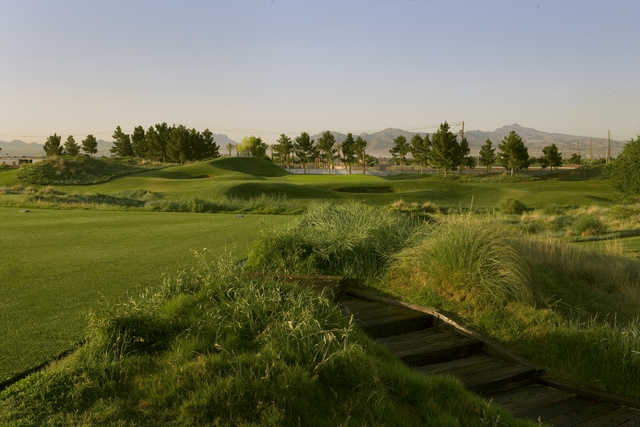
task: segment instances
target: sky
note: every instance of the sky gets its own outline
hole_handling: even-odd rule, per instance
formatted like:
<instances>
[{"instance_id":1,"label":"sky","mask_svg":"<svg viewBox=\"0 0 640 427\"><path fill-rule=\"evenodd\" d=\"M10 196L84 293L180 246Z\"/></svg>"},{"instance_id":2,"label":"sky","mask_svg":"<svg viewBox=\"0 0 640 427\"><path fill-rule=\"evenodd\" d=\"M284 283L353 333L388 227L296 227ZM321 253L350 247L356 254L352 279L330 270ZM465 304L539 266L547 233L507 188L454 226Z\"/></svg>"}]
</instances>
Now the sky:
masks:
<instances>
[{"instance_id":1,"label":"sky","mask_svg":"<svg viewBox=\"0 0 640 427\"><path fill-rule=\"evenodd\" d=\"M465 128L487 130L513 123L548 131L590 136L605 136L610 128L615 139L628 139L640 134L640 1L541 0L484 1L389 0L228 0L152 1L0 0L0 140L42 141L51 133L83 137L89 133L108 140L117 124L127 131L140 124L146 127L162 121L225 133L236 139L246 135L259 135L272 142L282 132L292 135L304 131L372 132L389 127L430 131L441 121L465 122Z\"/></svg>"}]
</instances>

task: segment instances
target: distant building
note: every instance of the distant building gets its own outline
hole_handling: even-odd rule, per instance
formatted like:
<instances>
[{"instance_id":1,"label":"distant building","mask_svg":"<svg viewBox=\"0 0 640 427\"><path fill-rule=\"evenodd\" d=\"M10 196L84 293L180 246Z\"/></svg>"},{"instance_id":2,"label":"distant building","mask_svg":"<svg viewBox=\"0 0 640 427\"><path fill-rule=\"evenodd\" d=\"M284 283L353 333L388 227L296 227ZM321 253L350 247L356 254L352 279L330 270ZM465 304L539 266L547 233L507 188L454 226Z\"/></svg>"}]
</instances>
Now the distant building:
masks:
<instances>
[{"instance_id":1,"label":"distant building","mask_svg":"<svg viewBox=\"0 0 640 427\"><path fill-rule=\"evenodd\" d=\"M22 165L26 165L36 163L45 160L45 157L16 156L7 156L3 157L0 157L0 165L8 166L13 167L21 167Z\"/></svg>"}]
</instances>

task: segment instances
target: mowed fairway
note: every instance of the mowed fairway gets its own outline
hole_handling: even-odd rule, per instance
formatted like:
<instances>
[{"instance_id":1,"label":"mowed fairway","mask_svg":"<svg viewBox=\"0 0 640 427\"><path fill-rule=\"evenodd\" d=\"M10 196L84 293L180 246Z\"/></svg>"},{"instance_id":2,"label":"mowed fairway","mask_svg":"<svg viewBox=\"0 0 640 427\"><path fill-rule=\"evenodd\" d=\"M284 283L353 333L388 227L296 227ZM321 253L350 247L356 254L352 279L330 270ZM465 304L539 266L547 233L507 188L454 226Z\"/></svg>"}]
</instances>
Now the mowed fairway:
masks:
<instances>
[{"instance_id":1,"label":"mowed fairway","mask_svg":"<svg viewBox=\"0 0 640 427\"><path fill-rule=\"evenodd\" d=\"M87 322L86 314L105 300L113 301L135 293L140 287L154 284L161 280L162 273L172 273L193 260L192 250L206 248L214 254L228 248L240 257L261 229L286 223L292 217L280 216L205 214L159 213L136 211L50 210L37 208L28 214L17 208L0 208L0 381L16 373L40 363L67 348L81 337Z\"/></svg>"}]
</instances>

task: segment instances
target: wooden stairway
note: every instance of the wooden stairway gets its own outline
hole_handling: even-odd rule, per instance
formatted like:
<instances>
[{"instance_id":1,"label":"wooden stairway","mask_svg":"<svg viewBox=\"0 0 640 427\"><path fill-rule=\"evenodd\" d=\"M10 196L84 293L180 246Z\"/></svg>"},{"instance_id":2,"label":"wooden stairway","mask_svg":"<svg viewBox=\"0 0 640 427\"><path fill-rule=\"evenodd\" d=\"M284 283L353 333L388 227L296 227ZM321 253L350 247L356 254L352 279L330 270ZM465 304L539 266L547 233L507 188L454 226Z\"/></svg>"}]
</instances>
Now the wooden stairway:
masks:
<instances>
[{"instance_id":1,"label":"wooden stairway","mask_svg":"<svg viewBox=\"0 0 640 427\"><path fill-rule=\"evenodd\" d=\"M371 337L388 348L396 356L413 368L426 374L445 374L455 376L469 389L518 416L557 426L640 426L640 411L616 399L607 399L596 393L585 392L545 380L542 371L492 345L488 341L439 314L414 306L352 290L346 290L339 301L345 312L353 317L357 324Z\"/></svg>"}]
</instances>

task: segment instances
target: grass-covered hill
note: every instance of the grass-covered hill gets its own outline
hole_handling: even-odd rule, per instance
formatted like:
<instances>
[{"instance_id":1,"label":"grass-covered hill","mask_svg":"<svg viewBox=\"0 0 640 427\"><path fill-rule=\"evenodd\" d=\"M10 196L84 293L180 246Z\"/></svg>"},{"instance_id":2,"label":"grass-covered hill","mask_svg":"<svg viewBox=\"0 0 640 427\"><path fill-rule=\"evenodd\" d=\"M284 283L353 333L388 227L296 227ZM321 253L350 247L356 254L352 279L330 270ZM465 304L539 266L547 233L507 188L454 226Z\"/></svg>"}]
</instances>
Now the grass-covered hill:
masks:
<instances>
[{"instance_id":1,"label":"grass-covered hill","mask_svg":"<svg viewBox=\"0 0 640 427\"><path fill-rule=\"evenodd\" d=\"M318 294L301 286L262 279L249 279L228 259L214 263L206 262L146 291L129 304L105 308L91 316L85 344L72 355L0 392L0 423L20 425L288 425L323 426L328 425L361 426L526 425L469 393L454 379L416 374L366 338L332 301L329 293Z\"/></svg>"},{"instance_id":2,"label":"grass-covered hill","mask_svg":"<svg viewBox=\"0 0 640 427\"><path fill-rule=\"evenodd\" d=\"M87 156L57 156L31 165L22 167L17 173L16 178L20 183L28 185L42 185L95 184L108 181L118 176L126 175L145 170L154 166L150 164L143 164L135 160L103 158L94 158Z\"/></svg>"},{"instance_id":3,"label":"grass-covered hill","mask_svg":"<svg viewBox=\"0 0 640 427\"><path fill-rule=\"evenodd\" d=\"M344 275L359 279L407 301L438 308L500 342L559 377L640 399L640 332L637 315L640 304L640 262L617 253L609 253L529 233L509 216L477 214L443 214L429 210L428 221L398 213L398 209L385 210L358 204L317 206L288 228L264 235L252 248L247 264L250 268L291 273Z\"/></svg>"}]
</instances>

